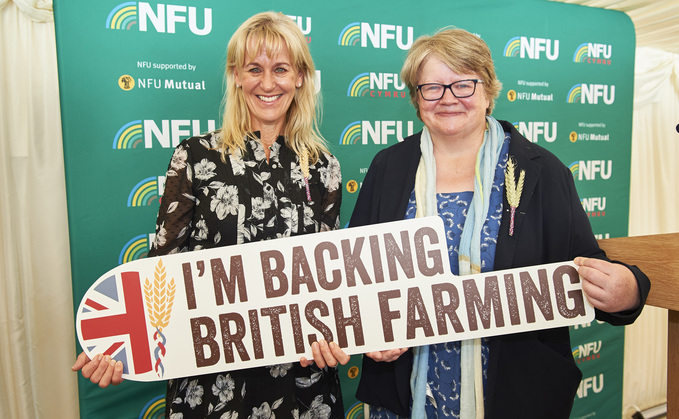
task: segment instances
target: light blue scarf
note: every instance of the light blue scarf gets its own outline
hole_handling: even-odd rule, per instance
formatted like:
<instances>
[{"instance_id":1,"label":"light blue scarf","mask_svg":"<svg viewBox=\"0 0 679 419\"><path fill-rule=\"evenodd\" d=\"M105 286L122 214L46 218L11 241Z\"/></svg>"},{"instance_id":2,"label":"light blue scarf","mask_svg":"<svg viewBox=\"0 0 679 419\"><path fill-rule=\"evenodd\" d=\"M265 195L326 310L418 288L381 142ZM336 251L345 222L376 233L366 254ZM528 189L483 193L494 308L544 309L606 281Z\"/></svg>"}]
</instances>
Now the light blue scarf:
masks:
<instances>
[{"instance_id":1,"label":"light blue scarf","mask_svg":"<svg viewBox=\"0 0 679 419\"><path fill-rule=\"evenodd\" d=\"M463 229L459 250L459 275L463 276L481 272L481 234L488 213L490 196L494 180L494 176L504 141L505 134L499 122L491 116L486 116L487 126L483 142L478 152L475 167L474 192ZM461 419L480 418L484 417L481 348L480 339L461 341L461 366L460 415ZM417 170L415 184L415 194L417 210L416 217L438 215L436 200L436 169L433 151L433 145L429 131L425 126L422 132L420 145L422 156ZM428 391L427 380L429 346L420 346L413 349L414 357L410 383L413 401L411 416L415 418L426 418L425 404Z\"/></svg>"}]
</instances>

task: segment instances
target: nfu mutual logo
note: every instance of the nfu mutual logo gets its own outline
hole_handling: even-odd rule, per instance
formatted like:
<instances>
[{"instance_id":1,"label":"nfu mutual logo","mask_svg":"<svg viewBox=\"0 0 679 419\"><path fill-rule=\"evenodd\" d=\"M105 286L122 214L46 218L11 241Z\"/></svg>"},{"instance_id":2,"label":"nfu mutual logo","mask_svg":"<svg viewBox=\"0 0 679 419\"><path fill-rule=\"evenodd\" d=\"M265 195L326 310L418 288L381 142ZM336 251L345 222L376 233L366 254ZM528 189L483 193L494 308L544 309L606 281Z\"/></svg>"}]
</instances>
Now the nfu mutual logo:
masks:
<instances>
[{"instance_id":1,"label":"nfu mutual logo","mask_svg":"<svg viewBox=\"0 0 679 419\"><path fill-rule=\"evenodd\" d=\"M409 50L413 42L413 28L390 24L372 24L364 22L354 22L345 26L339 35L338 44L344 46L353 46L370 47L380 49L386 49L395 46L402 50Z\"/></svg>"},{"instance_id":2,"label":"nfu mutual logo","mask_svg":"<svg viewBox=\"0 0 679 419\"><path fill-rule=\"evenodd\" d=\"M117 30L132 30L137 27L139 32L151 32L174 34L178 28L187 27L190 32L196 35L203 36L209 34L212 29L212 9L208 8L200 9L192 6L157 4L153 6L145 2L126 2L118 5L111 10L107 17L106 28Z\"/></svg>"}]
</instances>

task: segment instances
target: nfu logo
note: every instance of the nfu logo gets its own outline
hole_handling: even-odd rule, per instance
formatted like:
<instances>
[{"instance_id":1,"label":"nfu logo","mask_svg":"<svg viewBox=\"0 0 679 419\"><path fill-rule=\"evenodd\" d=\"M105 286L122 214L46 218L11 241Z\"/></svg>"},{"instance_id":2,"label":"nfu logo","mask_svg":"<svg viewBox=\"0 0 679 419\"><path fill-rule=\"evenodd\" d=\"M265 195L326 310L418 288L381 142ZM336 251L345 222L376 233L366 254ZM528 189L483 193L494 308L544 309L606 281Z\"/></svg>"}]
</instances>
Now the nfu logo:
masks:
<instances>
[{"instance_id":1,"label":"nfu logo","mask_svg":"<svg viewBox=\"0 0 679 419\"><path fill-rule=\"evenodd\" d=\"M198 8L191 6L157 4L155 9L149 3L141 2L127 2L118 5L110 12L107 18L106 27L112 29L130 30L136 25L140 32L147 32L150 28L159 33L176 33L177 26L187 26L193 34L202 36L210 33L212 28L212 9L208 8L202 9L202 16L199 17Z\"/></svg>"},{"instance_id":2,"label":"nfu logo","mask_svg":"<svg viewBox=\"0 0 679 419\"><path fill-rule=\"evenodd\" d=\"M155 238L155 232L150 234L143 234L136 236L128 241L121 250L118 263L121 264L140 259L145 258Z\"/></svg>"},{"instance_id":3,"label":"nfu logo","mask_svg":"<svg viewBox=\"0 0 679 419\"><path fill-rule=\"evenodd\" d=\"M413 134L413 121L407 121L407 131L404 136L403 127L403 121L355 121L346 126L340 137L339 145L359 144L368 145L369 141L373 144L383 144L394 143L394 137L399 143L406 137Z\"/></svg>"},{"instance_id":4,"label":"nfu logo","mask_svg":"<svg viewBox=\"0 0 679 419\"><path fill-rule=\"evenodd\" d=\"M557 137L557 122L543 122L539 121L529 122L520 121L522 122L514 122L515 128L525 137L532 142L537 143L541 139L547 142L551 143L555 141Z\"/></svg>"},{"instance_id":5,"label":"nfu logo","mask_svg":"<svg viewBox=\"0 0 679 419\"><path fill-rule=\"evenodd\" d=\"M615 99L615 85L587 84L575 84L569 91L567 98L567 103L598 104L599 102L600 97L606 105L610 105L614 103Z\"/></svg>"},{"instance_id":6,"label":"nfu logo","mask_svg":"<svg viewBox=\"0 0 679 419\"><path fill-rule=\"evenodd\" d=\"M149 206L160 201L160 197L163 195L166 176L151 176L140 181L133 187L128 196L127 207L136 207Z\"/></svg>"},{"instance_id":7,"label":"nfu logo","mask_svg":"<svg viewBox=\"0 0 679 419\"><path fill-rule=\"evenodd\" d=\"M301 16L287 15L290 18L294 21L295 21L298 26L304 35L306 36L310 34L312 25L311 24L311 17L307 17L305 18ZM307 38L307 42L310 42L310 38L308 36Z\"/></svg>"},{"instance_id":8,"label":"nfu logo","mask_svg":"<svg viewBox=\"0 0 679 419\"><path fill-rule=\"evenodd\" d=\"M506 57L517 57L537 60L541 59L541 54L544 53L544 55L548 60L553 61L557 59L559 55L559 41L549 39L517 36L509 40L505 47L503 55Z\"/></svg>"},{"instance_id":9,"label":"nfu logo","mask_svg":"<svg viewBox=\"0 0 679 419\"><path fill-rule=\"evenodd\" d=\"M413 42L413 27L405 27L388 24L376 24L372 25L365 22L354 22L346 26L339 35L338 44L345 46L355 46L368 47L369 43L373 48L386 49L395 43L397 47L403 50L408 50L411 46Z\"/></svg>"},{"instance_id":10,"label":"nfu logo","mask_svg":"<svg viewBox=\"0 0 679 419\"><path fill-rule=\"evenodd\" d=\"M600 393L604 388L604 375L602 372L599 376L595 376L583 378L578 388L577 393L579 399L586 398L591 390L595 393Z\"/></svg>"},{"instance_id":11,"label":"nfu logo","mask_svg":"<svg viewBox=\"0 0 679 419\"><path fill-rule=\"evenodd\" d=\"M582 43L576 50L573 57L573 61L577 63L605 64L610 65L611 63L612 49L611 45L592 43Z\"/></svg>"},{"instance_id":12,"label":"nfu logo","mask_svg":"<svg viewBox=\"0 0 679 419\"><path fill-rule=\"evenodd\" d=\"M399 79L398 73L369 73L365 72L358 75L353 79L348 88L347 92L347 96L352 97L362 97L366 96L373 97L396 97L405 98L407 95L405 91L406 84Z\"/></svg>"},{"instance_id":13,"label":"nfu logo","mask_svg":"<svg viewBox=\"0 0 679 419\"><path fill-rule=\"evenodd\" d=\"M132 149L137 147L142 144L148 149L153 148L154 139L159 143L162 148L176 147L182 139L191 136L195 136L205 132L210 132L215 130L215 120L208 120L206 125L208 129L202 130L203 126L200 120L164 120L160 121L160 126L153 120L134 120L122 126L115 135L113 142L113 149Z\"/></svg>"},{"instance_id":14,"label":"nfu logo","mask_svg":"<svg viewBox=\"0 0 679 419\"><path fill-rule=\"evenodd\" d=\"M575 179L580 180L595 180L599 178L606 180L610 179L612 172L612 160L605 161L603 160L596 160L592 161L577 161L568 166Z\"/></svg>"}]
</instances>

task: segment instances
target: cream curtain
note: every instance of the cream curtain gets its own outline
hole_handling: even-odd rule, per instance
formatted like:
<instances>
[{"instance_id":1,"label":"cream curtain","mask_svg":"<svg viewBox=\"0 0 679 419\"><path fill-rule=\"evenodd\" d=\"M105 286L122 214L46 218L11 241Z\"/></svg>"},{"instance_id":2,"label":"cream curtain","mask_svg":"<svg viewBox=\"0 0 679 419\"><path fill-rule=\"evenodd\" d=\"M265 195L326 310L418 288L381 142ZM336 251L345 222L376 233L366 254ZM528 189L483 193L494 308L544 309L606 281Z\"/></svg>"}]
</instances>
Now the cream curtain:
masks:
<instances>
[{"instance_id":1,"label":"cream curtain","mask_svg":"<svg viewBox=\"0 0 679 419\"><path fill-rule=\"evenodd\" d=\"M679 232L679 222L677 185L679 181L679 133L677 129L679 122L679 55L652 48L645 47L636 49L631 180L631 191L629 234L633 236ZM667 366L667 310L647 306L641 317L626 329L625 362L623 401L625 417L631 417L636 407L643 409L666 402Z\"/></svg>"},{"instance_id":2,"label":"cream curtain","mask_svg":"<svg viewBox=\"0 0 679 419\"><path fill-rule=\"evenodd\" d=\"M0 0L0 384L0 416L12 418L78 417L76 375L70 371L75 352L64 173L58 93L56 53L51 1ZM679 180L678 150L679 136L674 127L679 123L679 55L639 47L636 61L630 224L630 235L644 235L679 231L676 185ZM647 308L636 324L627 327L625 355L624 417L631 417L633 406L644 408L666 401L666 311Z\"/></svg>"},{"instance_id":3,"label":"cream curtain","mask_svg":"<svg viewBox=\"0 0 679 419\"><path fill-rule=\"evenodd\" d=\"M0 0L0 302L0 416L8 418L78 418L76 375L69 370L75 358L73 310L69 257L69 250L54 27L51 2Z\"/></svg>"}]
</instances>

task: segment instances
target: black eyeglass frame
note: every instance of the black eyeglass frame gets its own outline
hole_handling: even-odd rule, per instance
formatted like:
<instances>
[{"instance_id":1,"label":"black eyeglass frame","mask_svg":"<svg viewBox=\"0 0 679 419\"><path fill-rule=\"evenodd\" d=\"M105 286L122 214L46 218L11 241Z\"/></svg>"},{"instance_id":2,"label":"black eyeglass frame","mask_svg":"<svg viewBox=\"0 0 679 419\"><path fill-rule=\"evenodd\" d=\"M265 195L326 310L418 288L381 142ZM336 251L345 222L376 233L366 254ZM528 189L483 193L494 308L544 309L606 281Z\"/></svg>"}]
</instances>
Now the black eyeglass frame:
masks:
<instances>
[{"instance_id":1,"label":"black eyeglass frame","mask_svg":"<svg viewBox=\"0 0 679 419\"><path fill-rule=\"evenodd\" d=\"M439 83L425 83L417 86L417 90L419 91L421 96L423 100L428 101L436 101L442 99L445 94L446 89L450 90L454 97L458 98L458 99L471 97L475 94L476 88L478 83L483 83L483 80L479 79L465 79L463 80L459 80L455 82L446 85ZM425 98L423 93L421 89L424 86L428 86L430 85L435 85L443 87L442 93L440 97L436 99L429 99ZM474 86L471 94L463 96L459 96L453 91L452 86L463 82L473 82Z\"/></svg>"}]
</instances>

